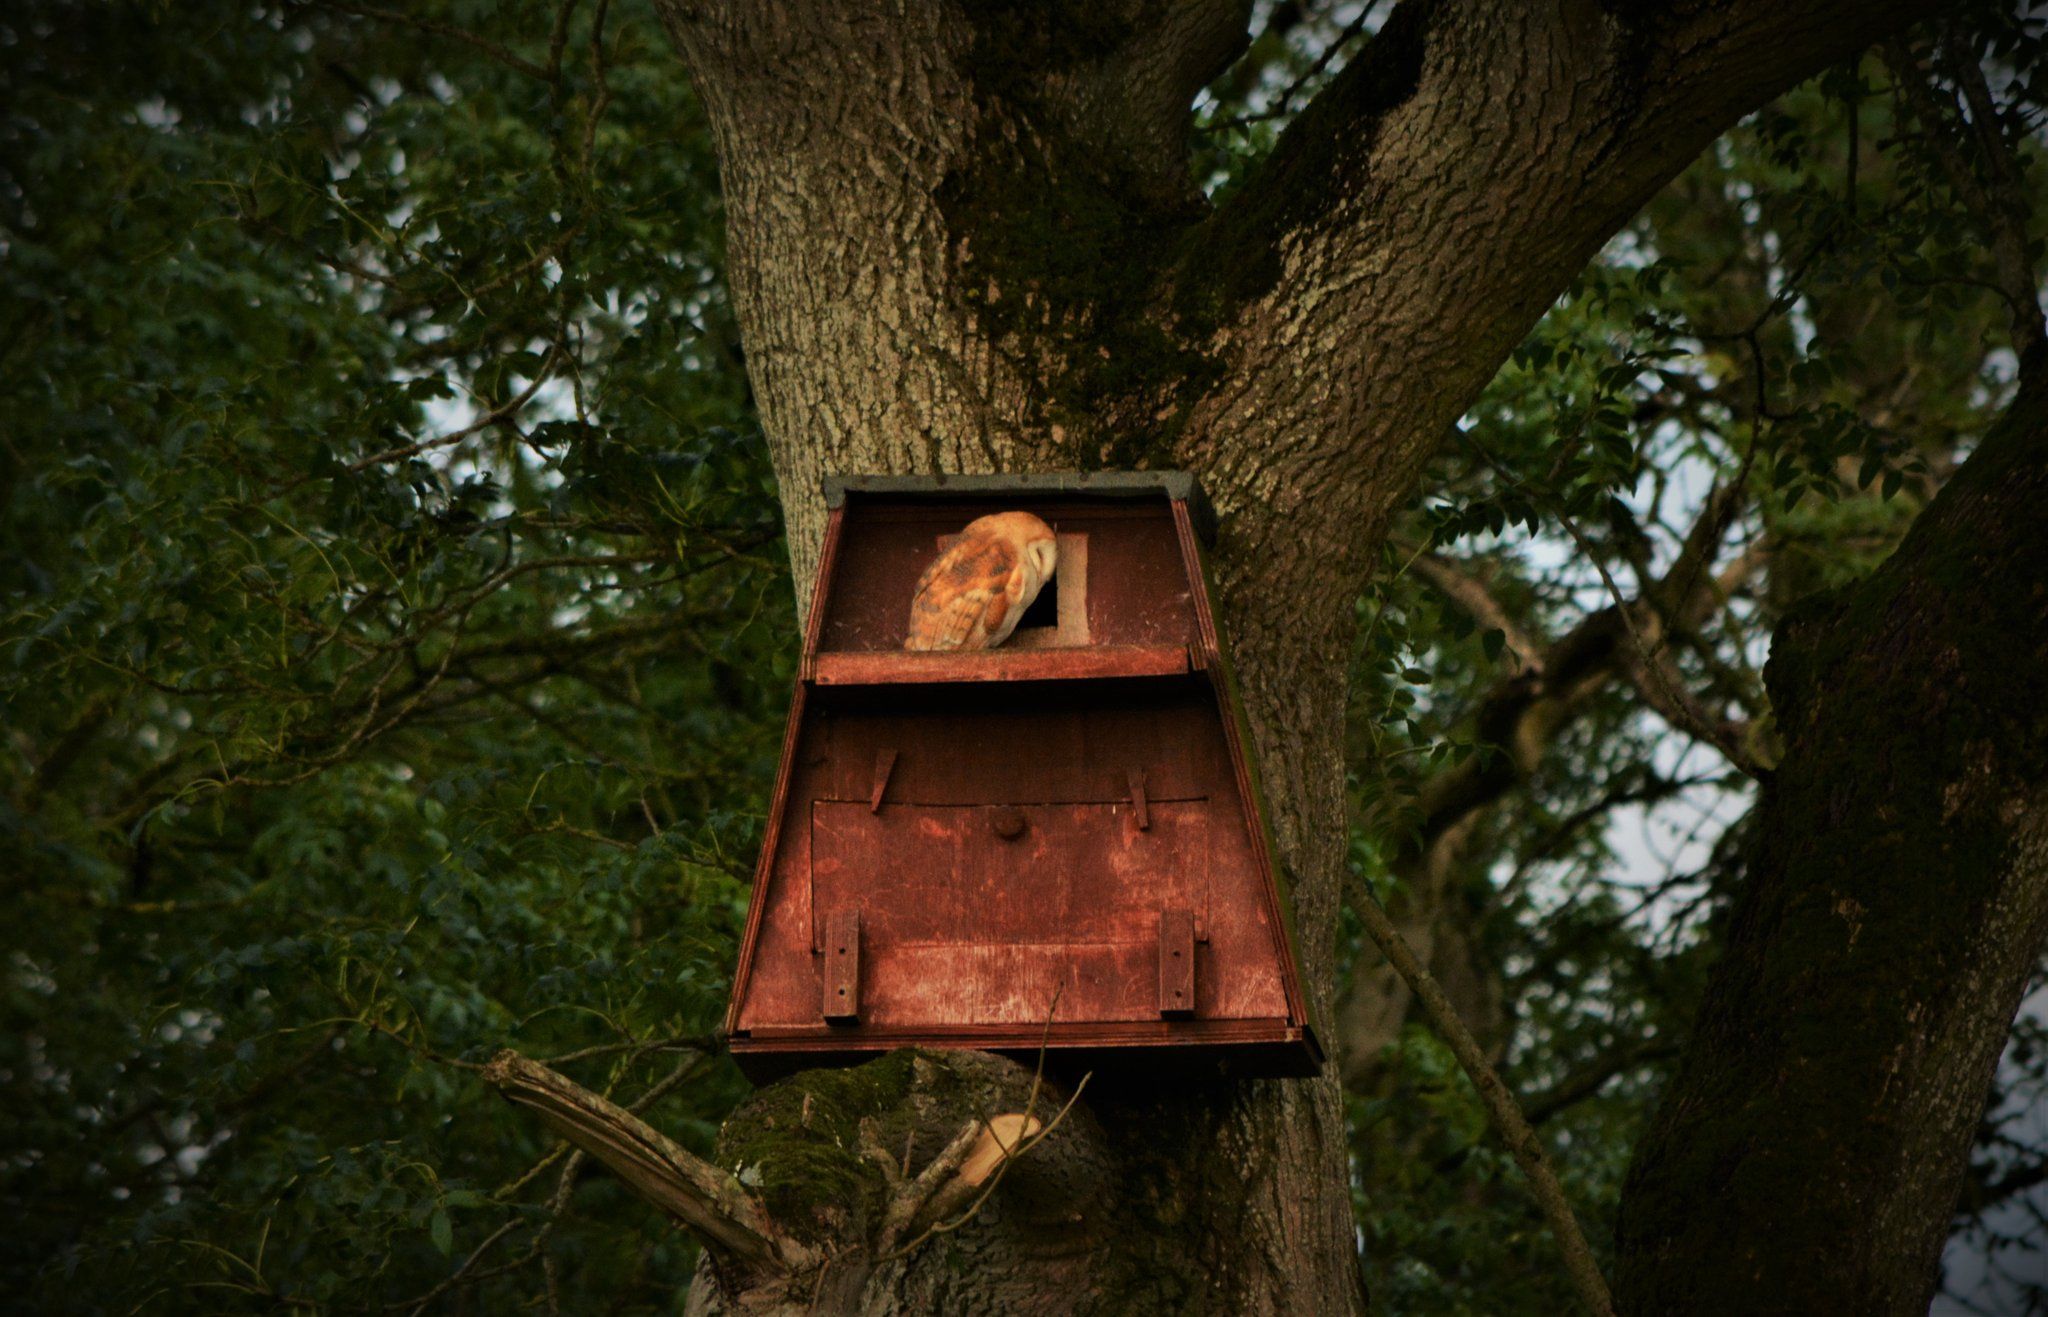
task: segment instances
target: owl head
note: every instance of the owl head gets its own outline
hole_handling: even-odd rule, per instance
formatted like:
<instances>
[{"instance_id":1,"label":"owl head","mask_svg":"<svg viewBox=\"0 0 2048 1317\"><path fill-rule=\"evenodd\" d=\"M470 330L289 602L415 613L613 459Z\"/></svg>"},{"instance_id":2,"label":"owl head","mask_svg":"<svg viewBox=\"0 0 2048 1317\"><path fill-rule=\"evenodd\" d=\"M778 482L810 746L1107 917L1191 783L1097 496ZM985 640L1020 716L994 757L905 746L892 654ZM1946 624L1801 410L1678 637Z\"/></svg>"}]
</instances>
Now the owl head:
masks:
<instances>
[{"instance_id":1,"label":"owl head","mask_svg":"<svg viewBox=\"0 0 2048 1317\"><path fill-rule=\"evenodd\" d=\"M969 524L962 533L963 540L981 537L997 538L1010 542L1026 565L1028 574L1027 597L1035 596L1039 588L1054 576L1057 568L1057 544L1055 534L1048 524L1035 515L1020 510L984 516Z\"/></svg>"}]
</instances>

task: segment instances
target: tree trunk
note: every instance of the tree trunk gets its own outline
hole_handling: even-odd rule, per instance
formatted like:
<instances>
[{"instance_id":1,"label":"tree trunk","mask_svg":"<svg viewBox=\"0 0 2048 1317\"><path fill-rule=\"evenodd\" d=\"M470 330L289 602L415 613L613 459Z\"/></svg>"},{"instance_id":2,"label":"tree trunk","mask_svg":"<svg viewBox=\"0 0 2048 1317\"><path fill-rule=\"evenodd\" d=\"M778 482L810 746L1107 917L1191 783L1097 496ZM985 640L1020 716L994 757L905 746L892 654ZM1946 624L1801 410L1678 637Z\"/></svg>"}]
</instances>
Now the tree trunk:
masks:
<instances>
[{"instance_id":1,"label":"tree trunk","mask_svg":"<svg viewBox=\"0 0 2048 1317\"><path fill-rule=\"evenodd\" d=\"M1758 842L1692 1042L1637 1152L1622 1203L1618 1298L1628 1314L1839 1313L1919 1317L1927 1311L1972 1140L2013 1015L2048 931L2048 515L2048 390L2037 367L2013 406L1880 569L1862 583L1795 612L1777 633L1767 677L1787 752L1762 795Z\"/></svg>"},{"instance_id":2,"label":"tree trunk","mask_svg":"<svg viewBox=\"0 0 2048 1317\"><path fill-rule=\"evenodd\" d=\"M942 6L870 11L856 4L755 10L744 25L679 25L720 142L734 295L763 422L772 440L800 593L807 601L823 524L820 481L828 472L1096 469L1117 439L1119 399L1102 394L1091 340L1164 354L1176 364L1146 366L1145 392L1185 366L1181 349L1102 322L1119 279L1137 285L1157 261L1151 245L1200 214L1184 170L1186 105L1244 38L1235 4L1185 4L1122 61L1091 69L1092 52L1025 7L983 29ZM1126 1175L1176 1220L1200 1288L1167 1307L1212 1311L1359 1310L1363 1305L1344 1164L1344 1121L1336 1085L1264 1081L1092 1102L1110 1141L1132 1157ZM1264 650L1306 669L1305 705L1275 718L1258 676L1246 680L1286 864L1320 878L1297 892L1307 929L1332 928L1343 833L1341 719L1347 625L1326 624L1321 645L1273 626ZM1330 937L1310 932L1302 942L1304 977L1326 1011L1332 979ZM1029 108L974 80L977 73L1000 85L1012 68L1045 84ZM1075 1300L1071 1279L1046 1271L1042 1297L1049 1312ZM1082 144L1107 151L1113 182L1069 163ZM1008 274L1000 260L1045 261L1036 276ZM777 69L772 80L712 71ZM993 1249L978 1264L994 1276Z\"/></svg>"},{"instance_id":3,"label":"tree trunk","mask_svg":"<svg viewBox=\"0 0 2048 1317\"><path fill-rule=\"evenodd\" d=\"M1183 466L1201 476L1219 515L1215 583L1282 861L1293 879L1301 964L1313 1016L1329 1019L1346 830L1342 736L1357 594L1388 522L1451 424L1602 241L1734 119L1915 9L1910 0L1685 4L1617 14L1578 0L1520 6L1473 0L1402 4L1227 202L1211 209L1188 174L1190 101L1247 43L1248 0L1093 0L1089 3L661 2L718 142L728 227L728 278L782 494L799 596L808 601L823 521L821 477L834 472L969 472ZM1337 1313L1362 1309L1339 1085L1333 1072L1320 1080L1219 1083L1088 1095L1130 1203L1141 1203L1198 1282L1170 1303L1176 1311ZM1021 1228L978 1247L976 1267L1007 1276L1043 1243ZM1036 1301L984 1291L981 1307L1055 1310L1078 1301L1058 1268L1045 1268ZM936 1248L910 1266L945 1266Z\"/></svg>"}]
</instances>

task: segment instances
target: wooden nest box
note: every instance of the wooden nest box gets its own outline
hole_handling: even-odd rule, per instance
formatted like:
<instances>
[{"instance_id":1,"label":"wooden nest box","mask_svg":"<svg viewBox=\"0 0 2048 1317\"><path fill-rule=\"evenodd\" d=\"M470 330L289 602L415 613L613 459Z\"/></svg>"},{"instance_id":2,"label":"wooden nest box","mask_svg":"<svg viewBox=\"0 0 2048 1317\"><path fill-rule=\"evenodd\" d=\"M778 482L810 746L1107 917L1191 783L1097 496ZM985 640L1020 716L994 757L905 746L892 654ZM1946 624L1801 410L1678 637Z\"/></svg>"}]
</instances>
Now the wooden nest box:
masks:
<instances>
[{"instance_id":1,"label":"wooden nest box","mask_svg":"<svg viewBox=\"0 0 2048 1317\"><path fill-rule=\"evenodd\" d=\"M732 1055L754 1079L911 1045L974 1048L1031 1056L1041 1047L1084 1063L1214 1060L1234 1074L1313 1075L1322 1055L1306 1016L1287 910L1201 567L1199 493L1187 474L1151 472L1027 477L852 477L827 481L828 520L803 656L727 1019ZM918 577L969 520L1007 509L1033 512L1057 532L1058 572L1001 647L977 652L921 653L902 649Z\"/></svg>"}]
</instances>

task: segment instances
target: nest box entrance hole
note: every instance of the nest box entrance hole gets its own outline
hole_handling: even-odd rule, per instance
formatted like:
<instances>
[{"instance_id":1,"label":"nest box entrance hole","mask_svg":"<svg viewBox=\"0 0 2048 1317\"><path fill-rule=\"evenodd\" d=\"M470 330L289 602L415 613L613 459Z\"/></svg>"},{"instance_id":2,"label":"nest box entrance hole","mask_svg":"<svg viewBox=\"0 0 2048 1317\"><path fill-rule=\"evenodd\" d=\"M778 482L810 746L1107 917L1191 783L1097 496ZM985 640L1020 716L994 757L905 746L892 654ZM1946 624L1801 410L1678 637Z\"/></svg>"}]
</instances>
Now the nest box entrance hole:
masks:
<instances>
[{"instance_id":1,"label":"nest box entrance hole","mask_svg":"<svg viewBox=\"0 0 2048 1317\"><path fill-rule=\"evenodd\" d=\"M1062 573L1057 571L1052 579L1045 582L1038 595L1025 611L1018 624L1017 632L1051 628L1056 631L1059 623L1058 603Z\"/></svg>"}]
</instances>

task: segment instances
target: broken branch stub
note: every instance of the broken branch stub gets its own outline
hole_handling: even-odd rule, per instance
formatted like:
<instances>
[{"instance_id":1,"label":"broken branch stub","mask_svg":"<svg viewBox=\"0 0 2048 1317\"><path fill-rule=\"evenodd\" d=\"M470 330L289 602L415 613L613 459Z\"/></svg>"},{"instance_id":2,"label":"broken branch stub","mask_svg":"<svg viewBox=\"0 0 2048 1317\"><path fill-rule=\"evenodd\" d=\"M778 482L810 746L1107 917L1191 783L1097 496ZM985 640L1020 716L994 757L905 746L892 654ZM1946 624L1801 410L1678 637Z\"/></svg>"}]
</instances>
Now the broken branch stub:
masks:
<instances>
[{"instance_id":1,"label":"broken branch stub","mask_svg":"<svg viewBox=\"0 0 2048 1317\"><path fill-rule=\"evenodd\" d=\"M1005 1113L991 1118L960 1165L958 1175L967 1185L979 1187L1002 1161L1018 1152L1025 1141L1040 1131L1042 1124L1036 1117L1021 1113Z\"/></svg>"}]
</instances>

